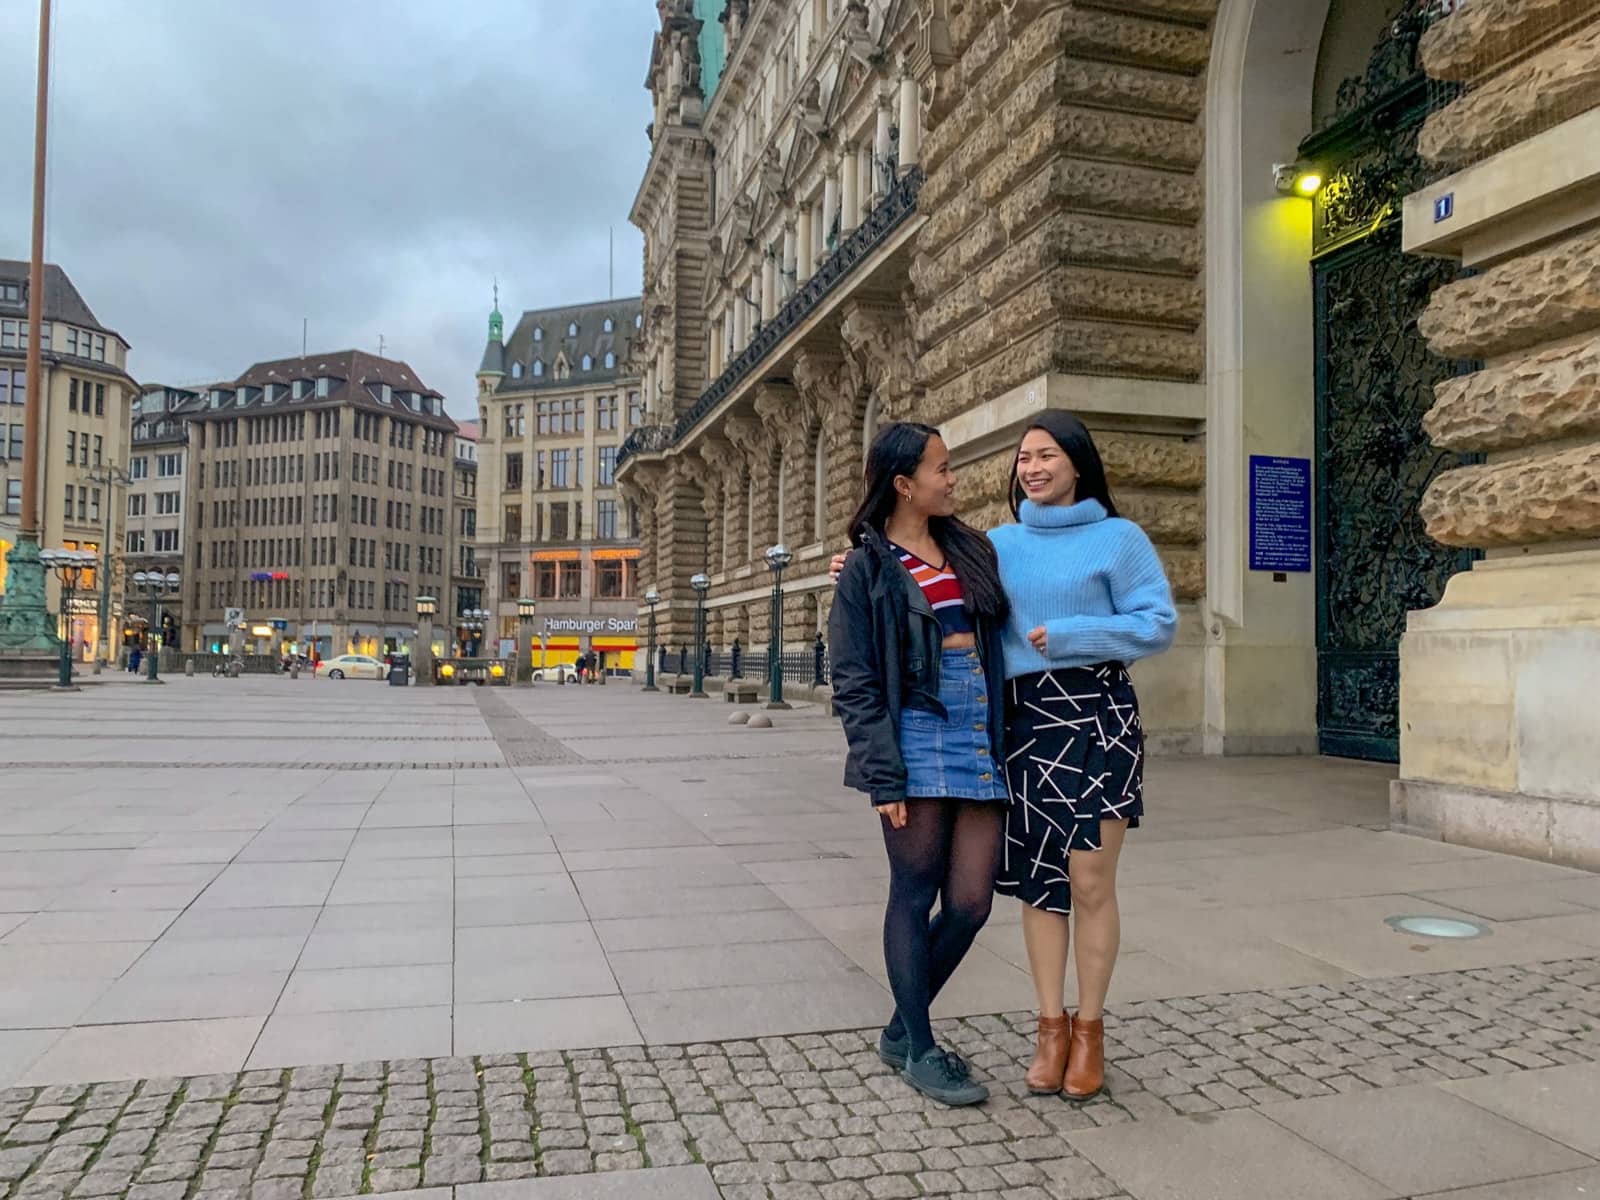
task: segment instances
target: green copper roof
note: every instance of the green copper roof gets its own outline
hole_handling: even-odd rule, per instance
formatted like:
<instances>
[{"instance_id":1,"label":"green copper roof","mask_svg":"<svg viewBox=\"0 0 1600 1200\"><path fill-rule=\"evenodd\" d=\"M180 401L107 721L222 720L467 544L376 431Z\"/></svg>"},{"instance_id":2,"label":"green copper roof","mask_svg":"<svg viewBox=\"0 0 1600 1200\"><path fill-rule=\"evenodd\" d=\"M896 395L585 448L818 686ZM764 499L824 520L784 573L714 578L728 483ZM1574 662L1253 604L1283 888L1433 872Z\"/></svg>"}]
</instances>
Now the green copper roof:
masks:
<instances>
[{"instance_id":1,"label":"green copper roof","mask_svg":"<svg viewBox=\"0 0 1600 1200\"><path fill-rule=\"evenodd\" d=\"M699 39L699 51L701 63L701 87L704 98L708 102L716 90L725 61L725 28L719 20L727 0L694 0L694 14L702 23Z\"/></svg>"}]
</instances>

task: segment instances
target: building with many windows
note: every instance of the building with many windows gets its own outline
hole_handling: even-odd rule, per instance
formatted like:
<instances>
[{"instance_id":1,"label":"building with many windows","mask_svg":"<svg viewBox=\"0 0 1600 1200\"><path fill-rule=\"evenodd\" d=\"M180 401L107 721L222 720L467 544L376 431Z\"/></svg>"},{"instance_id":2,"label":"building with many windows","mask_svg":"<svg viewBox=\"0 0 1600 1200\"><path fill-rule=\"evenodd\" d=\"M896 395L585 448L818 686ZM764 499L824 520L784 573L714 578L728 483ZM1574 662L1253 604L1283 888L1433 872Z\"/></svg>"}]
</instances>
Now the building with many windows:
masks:
<instances>
[{"instance_id":1,"label":"building with many windows","mask_svg":"<svg viewBox=\"0 0 1600 1200\"><path fill-rule=\"evenodd\" d=\"M256 363L230 384L213 386L190 422L184 646L220 650L243 629L242 645L255 653L380 654L413 648L417 595L444 596L453 570L450 560L455 423L445 414L442 395L423 384L407 364L356 350Z\"/></svg>"},{"instance_id":2,"label":"building with many windows","mask_svg":"<svg viewBox=\"0 0 1600 1200\"><path fill-rule=\"evenodd\" d=\"M139 571L181 574L184 568L184 534L188 507L186 493L189 418L206 403L202 392L158 384L143 385L132 409L129 456L124 468L116 473L115 485L123 490L124 531L119 545L123 599L122 643L125 647L141 637L148 624L148 598L134 586L133 575ZM181 597L162 618L163 640L176 644L181 623Z\"/></svg>"},{"instance_id":3,"label":"building with many windows","mask_svg":"<svg viewBox=\"0 0 1600 1200\"><path fill-rule=\"evenodd\" d=\"M477 422L460 422L455 436L451 524L452 538L450 595L440 598L441 624L451 623L456 653L466 656L478 653L483 641L481 631L466 628L464 613L482 610L484 605L484 585L477 558L478 443L481 430Z\"/></svg>"},{"instance_id":4,"label":"building with many windows","mask_svg":"<svg viewBox=\"0 0 1600 1200\"><path fill-rule=\"evenodd\" d=\"M508 340L499 311L491 313L488 342L478 374L480 425L477 528L479 566L483 573L494 635L505 645L516 636L516 600L525 595L538 601L536 662L570 662L580 653L601 652L610 667L630 667L635 646L637 596L644 590L638 577L637 515L615 488L615 464L624 437L645 423L645 402L631 358L642 317L638 298L524 312Z\"/></svg>"},{"instance_id":5,"label":"building with many windows","mask_svg":"<svg viewBox=\"0 0 1600 1200\"><path fill-rule=\"evenodd\" d=\"M694 621L693 574L708 572L711 640L805 644L828 615L827 555L846 540L867 444L884 422L908 418L940 427L959 475L963 515L981 527L1009 521L1015 447L1037 411L1071 409L1093 430L1122 514L1143 526L1160 554L1181 615L1175 646L1135 667L1151 747L1204 753L1319 753L1400 762L1392 809L1399 828L1600 866L1600 755L1586 681L1600 675L1600 433L1593 381L1600 354L1600 7L1591 0L1143 0L1139 3L930 0L662 0L646 78L655 106L650 156L631 216L645 236L642 365L653 427L630 435L619 480L643 510L642 563L664 596L663 624L676 641ZM785 629L768 630L763 549L781 540L795 551Z\"/></svg>"},{"instance_id":6,"label":"building with many windows","mask_svg":"<svg viewBox=\"0 0 1600 1200\"><path fill-rule=\"evenodd\" d=\"M44 269L40 446L38 490L41 548L88 550L99 554L122 537L121 513L113 492L114 470L127 462L130 410L137 387L125 368L129 345L115 332L101 324L61 267L47 263ZM0 493L5 497L0 519L0 592L4 592L5 556L18 538L23 489L22 468L28 327L28 263L0 259ZM70 606L67 632L76 658L87 662L104 649L103 637L115 622L103 590L105 580L98 570L88 573ZM60 584L52 573L47 580L47 602L52 612L59 612Z\"/></svg>"}]
</instances>

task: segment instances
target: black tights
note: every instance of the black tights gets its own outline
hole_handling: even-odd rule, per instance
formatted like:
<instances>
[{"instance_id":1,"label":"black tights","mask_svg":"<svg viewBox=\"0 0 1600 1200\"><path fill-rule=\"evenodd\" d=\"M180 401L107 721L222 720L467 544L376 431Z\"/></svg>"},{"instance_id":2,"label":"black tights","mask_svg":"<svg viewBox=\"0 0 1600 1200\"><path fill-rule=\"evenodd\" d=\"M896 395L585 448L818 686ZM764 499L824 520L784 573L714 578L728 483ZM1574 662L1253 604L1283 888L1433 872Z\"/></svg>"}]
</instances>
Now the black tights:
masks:
<instances>
[{"instance_id":1,"label":"black tights","mask_svg":"<svg viewBox=\"0 0 1600 1200\"><path fill-rule=\"evenodd\" d=\"M892 1038L907 1034L912 1058L919 1057L934 1045L929 1016L929 1005L963 959L989 915L1001 850L1004 808L1000 803L943 799L912 799L907 803L907 825L895 830L885 818L882 826L891 870L889 897L884 926L884 951L888 977L898 1007L887 1029ZM940 914L930 922L929 917L936 899L940 899Z\"/></svg>"}]
</instances>

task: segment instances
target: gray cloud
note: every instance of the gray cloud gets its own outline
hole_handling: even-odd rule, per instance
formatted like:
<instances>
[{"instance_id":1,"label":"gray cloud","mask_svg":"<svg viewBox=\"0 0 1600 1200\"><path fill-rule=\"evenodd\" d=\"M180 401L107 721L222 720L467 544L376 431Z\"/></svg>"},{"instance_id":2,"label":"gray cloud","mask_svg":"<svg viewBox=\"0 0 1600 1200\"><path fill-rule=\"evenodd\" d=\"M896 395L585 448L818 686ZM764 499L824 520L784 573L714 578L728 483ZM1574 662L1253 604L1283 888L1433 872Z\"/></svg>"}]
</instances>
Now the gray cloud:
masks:
<instances>
[{"instance_id":1,"label":"gray cloud","mask_svg":"<svg viewBox=\"0 0 1600 1200\"><path fill-rule=\"evenodd\" d=\"M132 342L131 372L139 379L191 383L238 374L254 360L299 353L302 317L308 318L310 351L385 346L448 397L454 415L472 415L473 380L496 274L505 312L606 296L608 228L615 227L617 295L637 293L641 241L626 215L648 156L649 98L642 85L656 14L647 0L480 0L464 3L388 0L275 0L271 4L194 0L56 0L47 254L66 268L98 316ZM0 257L27 257L36 3L13 0L0 12L0 222Z\"/></svg>"}]
</instances>

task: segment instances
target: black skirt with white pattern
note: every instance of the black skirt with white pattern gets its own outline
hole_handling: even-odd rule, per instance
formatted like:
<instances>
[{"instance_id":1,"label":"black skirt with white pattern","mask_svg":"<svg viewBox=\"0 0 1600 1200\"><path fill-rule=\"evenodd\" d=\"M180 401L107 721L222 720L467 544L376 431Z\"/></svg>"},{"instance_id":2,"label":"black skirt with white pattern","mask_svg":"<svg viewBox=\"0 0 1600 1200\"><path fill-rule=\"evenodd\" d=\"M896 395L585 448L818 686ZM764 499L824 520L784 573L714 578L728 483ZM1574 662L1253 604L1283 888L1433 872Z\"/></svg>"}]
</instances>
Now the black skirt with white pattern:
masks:
<instances>
[{"instance_id":1,"label":"black skirt with white pattern","mask_svg":"<svg viewBox=\"0 0 1600 1200\"><path fill-rule=\"evenodd\" d=\"M1069 854L1074 850L1100 850L1102 819L1125 819L1136 828L1143 813L1142 786L1144 743L1136 695L1124 665L1115 662L1029 674L1006 684L1007 753L1006 778L1011 797L1002 862L995 889L1039 909L1062 913L1071 912Z\"/></svg>"}]
</instances>

